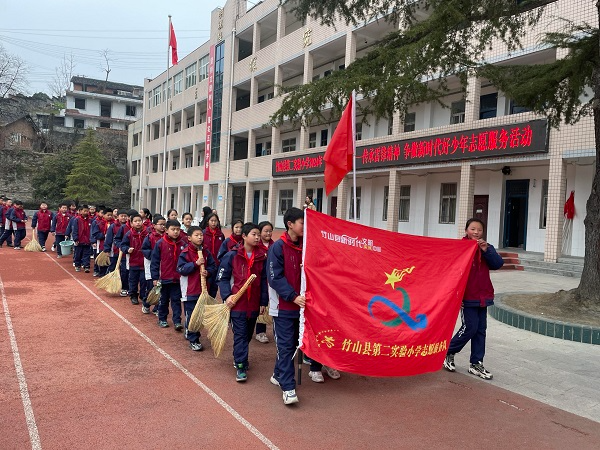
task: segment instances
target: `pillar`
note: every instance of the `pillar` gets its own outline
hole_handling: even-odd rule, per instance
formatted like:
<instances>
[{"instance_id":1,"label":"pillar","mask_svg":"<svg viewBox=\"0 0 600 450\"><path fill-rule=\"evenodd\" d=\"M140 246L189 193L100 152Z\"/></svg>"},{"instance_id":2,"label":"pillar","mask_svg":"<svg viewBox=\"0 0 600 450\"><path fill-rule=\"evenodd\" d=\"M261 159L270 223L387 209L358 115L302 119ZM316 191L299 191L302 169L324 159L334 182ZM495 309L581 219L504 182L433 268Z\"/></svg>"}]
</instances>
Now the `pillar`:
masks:
<instances>
[{"instance_id":1,"label":"pillar","mask_svg":"<svg viewBox=\"0 0 600 450\"><path fill-rule=\"evenodd\" d=\"M303 177L298 177L296 204L295 206L302 209L305 200L306 194L306 179Z\"/></svg>"},{"instance_id":2,"label":"pillar","mask_svg":"<svg viewBox=\"0 0 600 450\"><path fill-rule=\"evenodd\" d=\"M386 229L389 231L398 232L399 216L399 204L401 175L398 170L390 170L389 177L388 199L387 208L387 224Z\"/></svg>"},{"instance_id":3,"label":"pillar","mask_svg":"<svg viewBox=\"0 0 600 450\"><path fill-rule=\"evenodd\" d=\"M277 187L277 183L272 177L269 181L269 185L268 208L268 219L266 219L276 227L275 217L276 219L277 205L277 193L276 191Z\"/></svg>"},{"instance_id":4,"label":"pillar","mask_svg":"<svg viewBox=\"0 0 600 450\"><path fill-rule=\"evenodd\" d=\"M475 186L475 169L468 160L461 162L461 174L458 200L457 229L457 236L461 238L464 234L464 227L468 219L472 217L473 213L474 194Z\"/></svg>"},{"instance_id":5,"label":"pillar","mask_svg":"<svg viewBox=\"0 0 600 450\"><path fill-rule=\"evenodd\" d=\"M247 181L246 184L245 207L244 222L251 222L253 217L253 201L254 197L253 184L249 181Z\"/></svg>"},{"instance_id":6,"label":"pillar","mask_svg":"<svg viewBox=\"0 0 600 450\"><path fill-rule=\"evenodd\" d=\"M475 76L469 76L467 82L467 90L465 106L465 122L467 123L479 120L480 107L481 85L481 80Z\"/></svg>"},{"instance_id":7,"label":"pillar","mask_svg":"<svg viewBox=\"0 0 600 450\"><path fill-rule=\"evenodd\" d=\"M348 220L348 205L350 182L348 177L345 177L337 187L337 212L336 217L344 220Z\"/></svg>"},{"instance_id":8,"label":"pillar","mask_svg":"<svg viewBox=\"0 0 600 450\"><path fill-rule=\"evenodd\" d=\"M548 191L546 229L546 235L544 249L544 260L548 262L556 262L562 253L562 234L564 218L563 209L566 193L566 176L567 168L560 151L550 153L557 153L550 156Z\"/></svg>"}]
</instances>

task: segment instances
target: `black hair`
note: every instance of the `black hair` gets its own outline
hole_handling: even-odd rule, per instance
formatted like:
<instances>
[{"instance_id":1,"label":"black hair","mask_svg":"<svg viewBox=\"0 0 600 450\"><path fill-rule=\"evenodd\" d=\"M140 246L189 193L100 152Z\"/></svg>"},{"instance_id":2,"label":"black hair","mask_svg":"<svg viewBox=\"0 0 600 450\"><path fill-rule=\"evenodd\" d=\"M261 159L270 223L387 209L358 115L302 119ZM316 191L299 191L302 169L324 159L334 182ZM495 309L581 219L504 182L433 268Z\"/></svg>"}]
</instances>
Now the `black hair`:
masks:
<instances>
[{"instance_id":1,"label":"black hair","mask_svg":"<svg viewBox=\"0 0 600 450\"><path fill-rule=\"evenodd\" d=\"M141 211L143 211L146 217L147 218L152 221L153 216L148 208L141 208Z\"/></svg>"},{"instance_id":2,"label":"black hair","mask_svg":"<svg viewBox=\"0 0 600 450\"><path fill-rule=\"evenodd\" d=\"M193 215L189 212L185 212L184 214L183 212L182 219L183 220L188 214L193 220Z\"/></svg>"},{"instance_id":3,"label":"black hair","mask_svg":"<svg viewBox=\"0 0 600 450\"><path fill-rule=\"evenodd\" d=\"M127 211L127 215L130 217L132 217L137 214L138 216L139 214L139 212L138 211L134 209L131 209Z\"/></svg>"},{"instance_id":4,"label":"black hair","mask_svg":"<svg viewBox=\"0 0 600 450\"><path fill-rule=\"evenodd\" d=\"M176 212L177 214L177 210L173 208L171 210L170 208L167 212L166 217L168 218L171 213L172 212Z\"/></svg>"},{"instance_id":5,"label":"black hair","mask_svg":"<svg viewBox=\"0 0 600 450\"><path fill-rule=\"evenodd\" d=\"M117 215L121 215L123 214L128 215L128 210L124 209L118 209L117 214Z\"/></svg>"},{"instance_id":6,"label":"black hair","mask_svg":"<svg viewBox=\"0 0 600 450\"><path fill-rule=\"evenodd\" d=\"M68 206L66 202L62 202L60 203L59 204L59 208L63 207L61 206L65 206L69 207Z\"/></svg>"},{"instance_id":7,"label":"black hair","mask_svg":"<svg viewBox=\"0 0 600 450\"><path fill-rule=\"evenodd\" d=\"M272 229L274 229L273 225L271 222L267 221L263 221L258 224L258 228L262 233L263 228L267 226L271 226Z\"/></svg>"},{"instance_id":8,"label":"black hair","mask_svg":"<svg viewBox=\"0 0 600 450\"><path fill-rule=\"evenodd\" d=\"M190 236L192 236L195 231L199 231L202 232L202 229L198 226L190 226L187 231L187 235Z\"/></svg>"},{"instance_id":9,"label":"black hair","mask_svg":"<svg viewBox=\"0 0 600 450\"><path fill-rule=\"evenodd\" d=\"M293 223L300 219L303 219L304 215L304 213L301 209L294 207L287 209L283 217L285 228L287 231L289 229L288 222L292 222Z\"/></svg>"},{"instance_id":10,"label":"black hair","mask_svg":"<svg viewBox=\"0 0 600 450\"><path fill-rule=\"evenodd\" d=\"M152 219L152 223L155 224L156 224L161 220L166 220L163 216L159 214L155 214Z\"/></svg>"},{"instance_id":11,"label":"black hair","mask_svg":"<svg viewBox=\"0 0 600 450\"><path fill-rule=\"evenodd\" d=\"M106 212L107 209L106 206L102 205L100 205L96 206L97 213L98 212L104 212L102 213Z\"/></svg>"},{"instance_id":12,"label":"black hair","mask_svg":"<svg viewBox=\"0 0 600 450\"><path fill-rule=\"evenodd\" d=\"M80 205L79 209L81 210L85 209L89 209L89 206L87 204L84 204Z\"/></svg>"},{"instance_id":13,"label":"black hair","mask_svg":"<svg viewBox=\"0 0 600 450\"><path fill-rule=\"evenodd\" d=\"M246 235L246 236L254 229L258 229L258 225L255 225L257 224L250 222L246 222L248 223L244 223L242 227L242 235Z\"/></svg>"},{"instance_id":14,"label":"black hair","mask_svg":"<svg viewBox=\"0 0 600 450\"><path fill-rule=\"evenodd\" d=\"M218 222L217 227L220 228L220 220L217 214L213 213L211 213L207 218L205 224L206 222L206 227L210 226L208 224L209 220L213 217L216 217L217 221Z\"/></svg>"},{"instance_id":15,"label":"black hair","mask_svg":"<svg viewBox=\"0 0 600 450\"><path fill-rule=\"evenodd\" d=\"M181 225L178 220L167 220L166 225L166 229L170 228L171 227L181 228Z\"/></svg>"},{"instance_id":16,"label":"black hair","mask_svg":"<svg viewBox=\"0 0 600 450\"><path fill-rule=\"evenodd\" d=\"M472 218L468 220L465 227L465 231L467 230L472 223L476 222L481 224L483 230L485 230L485 225L481 219L477 218Z\"/></svg>"},{"instance_id":17,"label":"black hair","mask_svg":"<svg viewBox=\"0 0 600 450\"><path fill-rule=\"evenodd\" d=\"M15 200L14 203L14 205L19 206L23 205L23 202L20 200Z\"/></svg>"},{"instance_id":18,"label":"black hair","mask_svg":"<svg viewBox=\"0 0 600 450\"><path fill-rule=\"evenodd\" d=\"M141 219L142 219L141 215L139 213L135 213L137 214L134 214L130 216L130 220L133 221L134 218L139 217Z\"/></svg>"},{"instance_id":19,"label":"black hair","mask_svg":"<svg viewBox=\"0 0 600 450\"><path fill-rule=\"evenodd\" d=\"M231 227L233 231L233 228L234 226L239 223L243 226L244 224L243 220L240 218L236 218L234 219L233 219Z\"/></svg>"}]
</instances>

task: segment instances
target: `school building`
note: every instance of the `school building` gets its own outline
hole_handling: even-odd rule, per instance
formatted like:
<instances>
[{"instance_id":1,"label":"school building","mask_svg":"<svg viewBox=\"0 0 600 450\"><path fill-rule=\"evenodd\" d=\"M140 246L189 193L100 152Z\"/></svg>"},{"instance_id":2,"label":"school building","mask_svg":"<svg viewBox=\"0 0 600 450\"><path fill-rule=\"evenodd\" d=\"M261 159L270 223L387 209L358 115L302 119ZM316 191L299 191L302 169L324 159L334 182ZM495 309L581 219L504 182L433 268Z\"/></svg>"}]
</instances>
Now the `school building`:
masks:
<instances>
[{"instance_id":1,"label":"school building","mask_svg":"<svg viewBox=\"0 0 600 450\"><path fill-rule=\"evenodd\" d=\"M281 103L274 86L306 83L344 68L371 50L378 40L398 26L379 20L353 27L342 22L328 28L313 20L299 21L287 5L280 6L279 0L267 0L257 3L232 0L212 12L210 39L158 77L144 82L143 118L129 126L129 157L133 207L147 207L153 212L175 207L180 214L188 210L198 217L204 204L216 208L224 225L237 217L256 222L268 220L283 229L283 213L291 206L301 207L306 195L312 195L319 211L367 225L409 234L453 238L462 235L467 218L478 216L487 224L487 240L499 248L515 248L544 253L545 261L555 261L562 255L583 256L585 204L590 192L595 166L595 148L592 118L585 118L573 126L562 125L559 130L548 128L546 120L522 107L485 79L469 77L466 97L460 90L458 79L448 79L451 94L444 100L448 107L433 103L414 105L408 112L377 121L367 116L368 126L357 117L357 211L353 210L351 173L329 197L324 193L324 152L338 121L299 129L288 124L276 129L265 125ZM583 0L550 1L543 19L523 40L523 49L509 54L500 43L486 57L492 63L546 63L565 56L563 52L539 45L538 34L562 26L557 16L580 23L598 24L594 3ZM572 222L564 222L563 205L574 190L576 214Z\"/></svg>"}]
</instances>

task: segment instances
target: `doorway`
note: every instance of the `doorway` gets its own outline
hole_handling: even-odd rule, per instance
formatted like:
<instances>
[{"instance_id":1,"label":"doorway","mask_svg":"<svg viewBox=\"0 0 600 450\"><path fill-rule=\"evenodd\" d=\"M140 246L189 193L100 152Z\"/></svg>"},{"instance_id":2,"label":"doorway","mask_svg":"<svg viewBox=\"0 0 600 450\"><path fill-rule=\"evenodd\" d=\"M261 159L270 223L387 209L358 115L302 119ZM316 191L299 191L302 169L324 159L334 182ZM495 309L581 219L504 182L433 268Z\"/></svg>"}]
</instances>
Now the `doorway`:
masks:
<instances>
[{"instance_id":1,"label":"doorway","mask_svg":"<svg viewBox=\"0 0 600 450\"><path fill-rule=\"evenodd\" d=\"M245 204L246 186L234 186L232 194L232 217L229 223L233 223L233 220L238 219L244 220L245 216Z\"/></svg>"},{"instance_id":2,"label":"doorway","mask_svg":"<svg viewBox=\"0 0 600 450\"><path fill-rule=\"evenodd\" d=\"M517 248L526 249L526 237L528 209L529 180L506 180L506 192L503 246Z\"/></svg>"},{"instance_id":3,"label":"doorway","mask_svg":"<svg viewBox=\"0 0 600 450\"><path fill-rule=\"evenodd\" d=\"M486 238L487 232L488 211L489 201L489 195L475 195L474 198L473 209L473 213L472 217L478 219L482 221L484 225L484 238Z\"/></svg>"},{"instance_id":4,"label":"doorway","mask_svg":"<svg viewBox=\"0 0 600 450\"><path fill-rule=\"evenodd\" d=\"M259 222L259 216L260 196L261 192L260 190L256 190L254 191L253 204L253 216L252 214L253 219L253 223L258 224Z\"/></svg>"},{"instance_id":5,"label":"doorway","mask_svg":"<svg viewBox=\"0 0 600 450\"><path fill-rule=\"evenodd\" d=\"M330 199L329 203L330 205L330 216L335 217L337 217L337 196L331 196Z\"/></svg>"}]
</instances>

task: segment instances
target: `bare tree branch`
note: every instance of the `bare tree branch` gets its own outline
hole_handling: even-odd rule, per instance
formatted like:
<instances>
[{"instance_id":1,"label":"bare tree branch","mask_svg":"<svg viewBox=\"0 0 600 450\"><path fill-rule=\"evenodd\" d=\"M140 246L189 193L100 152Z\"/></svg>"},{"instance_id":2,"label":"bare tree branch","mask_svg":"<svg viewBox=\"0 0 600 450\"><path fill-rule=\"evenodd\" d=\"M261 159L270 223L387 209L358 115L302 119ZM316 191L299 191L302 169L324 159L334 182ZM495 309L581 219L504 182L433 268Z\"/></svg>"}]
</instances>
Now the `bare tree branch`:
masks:
<instances>
[{"instance_id":1,"label":"bare tree branch","mask_svg":"<svg viewBox=\"0 0 600 450\"><path fill-rule=\"evenodd\" d=\"M28 67L24 60L17 56L9 53L0 44L0 98L4 98L9 95L18 93L24 91L28 85L27 80Z\"/></svg>"}]
</instances>

